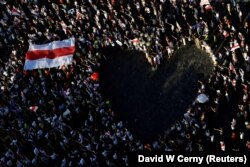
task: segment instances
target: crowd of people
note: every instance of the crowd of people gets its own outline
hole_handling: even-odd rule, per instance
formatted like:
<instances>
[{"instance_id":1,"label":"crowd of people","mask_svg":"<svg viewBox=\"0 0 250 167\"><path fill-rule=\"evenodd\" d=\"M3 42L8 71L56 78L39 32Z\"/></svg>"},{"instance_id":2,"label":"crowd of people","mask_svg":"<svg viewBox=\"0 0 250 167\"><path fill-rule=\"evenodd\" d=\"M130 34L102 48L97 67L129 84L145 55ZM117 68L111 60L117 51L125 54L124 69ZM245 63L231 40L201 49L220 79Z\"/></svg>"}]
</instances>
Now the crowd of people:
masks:
<instances>
[{"instance_id":1,"label":"crowd of people","mask_svg":"<svg viewBox=\"0 0 250 167\"><path fill-rule=\"evenodd\" d=\"M234 1L210 3L213 5L200 5L200 0L188 0L184 1L172 0L135 0L46 0L42 1L32 0L1 0L0 5L0 34L2 54L0 60L1 67L0 94L0 160L0 164L7 166L53 165L58 166L129 166L128 153L135 151L158 150L171 151L182 150L186 151L205 150L212 148L223 150L250 150L249 121L250 117L249 112L250 108L248 75L250 70L249 45L249 30L248 13L242 12L240 6ZM194 101L181 120L177 121L154 142L147 144L135 139L123 122L119 120L109 101L101 97L99 81L91 80L91 75L98 70L101 60L106 58L102 51L107 47L119 47L123 49L135 49L143 51L150 64L156 69L164 59L169 59L177 48L190 43L195 43L207 51L216 62L214 71L207 80L201 81L197 95L203 93L209 97L209 101L203 104ZM30 43L41 44L73 37L76 39L76 51L71 65L50 69L40 69L29 71L23 70L25 55ZM231 121L223 127L215 128L213 121L226 109L231 111L231 115L226 113L224 117L230 117Z\"/></svg>"}]
</instances>

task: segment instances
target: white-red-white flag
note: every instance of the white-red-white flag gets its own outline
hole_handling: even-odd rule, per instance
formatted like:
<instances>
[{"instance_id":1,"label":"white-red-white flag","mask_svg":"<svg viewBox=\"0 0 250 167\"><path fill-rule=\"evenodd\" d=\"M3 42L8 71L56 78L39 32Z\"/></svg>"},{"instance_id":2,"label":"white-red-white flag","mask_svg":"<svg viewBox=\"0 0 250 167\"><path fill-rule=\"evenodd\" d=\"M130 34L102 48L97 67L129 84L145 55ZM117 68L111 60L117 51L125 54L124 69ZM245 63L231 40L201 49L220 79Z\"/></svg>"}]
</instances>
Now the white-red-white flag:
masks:
<instances>
[{"instance_id":1,"label":"white-red-white flag","mask_svg":"<svg viewBox=\"0 0 250 167\"><path fill-rule=\"evenodd\" d=\"M38 110L38 106L32 106L28 108L33 112L36 112Z\"/></svg>"},{"instance_id":2,"label":"white-red-white flag","mask_svg":"<svg viewBox=\"0 0 250 167\"><path fill-rule=\"evenodd\" d=\"M10 10L10 14L13 16L20 16L20 12L21 14L20 10L14 7Z\"/></svg>"},{"instance_id":3,"label":"white-red-white flag","mask_svg":"<svg viewBox=\"0 0 250 167\"><path fill-rule=\"evenodd\" d=\"M225 151L226 149L225 148L225 144L222 140L220 143L221 151Z\"/></svg>"},{"instance_id":4,"label":"white-red-white flag","mask_svg":"<svg viewBox=\"0 0 250 167\"><path fill-rule=\"evenodd\" d=\"M39 69L44 68L48 68L59 67L59 66L71 64L73 59L73 55L75 51L75 39L73 38L72 38L60 41L56 41L49 43L40 45L30 44L28 52L26 54L24 69L25 70Z\"/></svg>"},{"instance_id":5,"label":"white-red-white flag","mask_svg":"<svg viewBox=\"0 0 250 167\"><path fill-rule=\"evenodd\" d=\"M230 35L225 29L223 32L223 36L226 38Z\"/></svg>"},{"instance_id":6,"label":"white-red-white flag","mask_svg":"<svg viewBox=\"0 0 250 167\"><path fill-rule=\"evenodd\" d=\"M231 51L235 51L236 49L240 48L240 47L239 43L235 40L233 43L232 48L231 46Z\"/></svg>"},{"instance_id":7,"label":"white-red-white flag","mask_svg":"<svg viewBox=\"0 0 250 167\"><path fill-rule=\"evenodd\" d=\"M130 41L135 44L140 43L139 39L137 38L135 38Z\"/></svg>"},{"instance_id":8,"label":"white-red-white flag","mask_svg":"<svg viewBox=\"0 0 250 167\"><path fill-rule=\"evenodd\" d=\"M213 7L210 5L206 5L205 8L205 10L210 11L208 10L213 10Z\"/></svg>"}]
</instances>

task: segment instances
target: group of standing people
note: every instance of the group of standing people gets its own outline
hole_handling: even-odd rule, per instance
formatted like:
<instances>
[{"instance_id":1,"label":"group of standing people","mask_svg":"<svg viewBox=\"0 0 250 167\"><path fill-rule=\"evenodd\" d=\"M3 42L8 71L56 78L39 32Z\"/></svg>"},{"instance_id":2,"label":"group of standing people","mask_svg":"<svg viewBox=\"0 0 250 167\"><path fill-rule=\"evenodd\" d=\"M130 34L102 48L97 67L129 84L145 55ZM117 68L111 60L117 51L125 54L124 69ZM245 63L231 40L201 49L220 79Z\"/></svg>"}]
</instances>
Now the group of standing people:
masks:
<instances>
[{"instance_id":1,"label":"group of standing people","mask_svg":"<svg viewBox=\"0 0 250 167\"><path fill-rule=\"evenodd\" d=\"M223 2L217 1L202 5L199 0L186 0L182 1L174 0L99 0L46 0L42 1L34 0L1 0L0 5L0 38L2 54L0 61L0 90L0 153L0 164L7 166L53 165L58 166L129 166L128 152L147 150L163 150L168 151L183 150L187 151L198 150L204 150L211 148L222 150L250 150L249 123L249 89L248 74L250 69L249 46L249 30L248 13L244 13L238 3L234 0ZM170 59L175 50L189 43L197 43L197 38L200 47L208 51L215 62L214 71L207 80L200 81L200 87L197 94L203 93L209 96L209 100L206 104L193 103L184 115L183 119L175 122L158 140L148 144L143 143L133 137L122 121L119 121L108 100L102 99L99 82L91 79L91 75L99 70L100 60L104 59L103 50L107 47L119 46L123 49L136 49L144 52L147 59L155 70L163 60ZM76 50L72 64L58 68L27 71L23 70L23 66L29 43L41 44L74 37L76 41ZM230 117L231 121L221 127L215 127L212 121L223 113L226 105L231 114L224 113L224 117ZM230 132L230 136L225 135L225 132Z\"/></svg>"}]
</instances>

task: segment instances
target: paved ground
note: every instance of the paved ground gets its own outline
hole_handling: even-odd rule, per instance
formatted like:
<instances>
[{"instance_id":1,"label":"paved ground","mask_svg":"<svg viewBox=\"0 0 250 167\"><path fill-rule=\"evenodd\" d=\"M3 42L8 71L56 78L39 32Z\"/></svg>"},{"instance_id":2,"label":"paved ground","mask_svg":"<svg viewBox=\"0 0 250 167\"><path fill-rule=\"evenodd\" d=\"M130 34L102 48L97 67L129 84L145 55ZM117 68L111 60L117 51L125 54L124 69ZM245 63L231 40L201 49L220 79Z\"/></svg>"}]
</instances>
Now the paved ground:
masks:
<instances>
[{"instance_id":1,"label":"paved ground","mask_svg":"<svg viewBox=\"0 0 250 167\"><path fill-rule=\"evenodd\" d=\"M107 55L107 61L102 64L100 77L101 77L102 92L105 98L110 99L113 109L118 113L119 117L127 123L127 127L132 131L135 137L145 142L152 141L159 134L169 127L174 121L183 115L187 108L192 102L195 99L197 90L197 80L203 78L203 75L209 74L213 67L211 59L204 53L192 46L193 47L188 46L176 52L176 56L168 62L163 63L156 71L152 71L151 67L142 53L135 51L116 51L115 54Z\"/></svg>"}]
</instances>

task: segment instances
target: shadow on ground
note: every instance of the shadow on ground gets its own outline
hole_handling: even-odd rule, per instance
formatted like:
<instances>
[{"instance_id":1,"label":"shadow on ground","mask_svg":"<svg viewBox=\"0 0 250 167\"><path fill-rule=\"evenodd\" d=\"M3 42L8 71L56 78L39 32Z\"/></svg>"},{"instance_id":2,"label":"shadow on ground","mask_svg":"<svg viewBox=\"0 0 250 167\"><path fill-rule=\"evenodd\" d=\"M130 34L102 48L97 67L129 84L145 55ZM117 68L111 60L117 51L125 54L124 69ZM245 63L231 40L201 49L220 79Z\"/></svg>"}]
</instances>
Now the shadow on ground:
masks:
<instances>
[{"instance_id":1,"label":"shadow on ground","mask_svg":"<svg viewBox=\"0 0 250 167\"><path fill-rule=\"evenodd\" d=\"M202 79L208 75L209 75L213 68L213 63L209 56L204 52L193 46L187 46L178 50L170 61L162 63L160 67L156 71L152 71L151 67L147 61L143 53L136 51L122 51L110 52L110 55L106 54L107 60L102 63L100 71L101 91L105 99L111 100L111 105L114 110L119 116L120 119L127 123L127 126L137 139L139 139L144 142L149 142L157 138L158 133L159 134L169 127L176 119L180 118L195 98L197 93L197 80Z\"/></svg>"}]
</instances>

